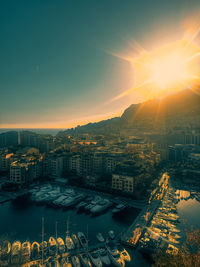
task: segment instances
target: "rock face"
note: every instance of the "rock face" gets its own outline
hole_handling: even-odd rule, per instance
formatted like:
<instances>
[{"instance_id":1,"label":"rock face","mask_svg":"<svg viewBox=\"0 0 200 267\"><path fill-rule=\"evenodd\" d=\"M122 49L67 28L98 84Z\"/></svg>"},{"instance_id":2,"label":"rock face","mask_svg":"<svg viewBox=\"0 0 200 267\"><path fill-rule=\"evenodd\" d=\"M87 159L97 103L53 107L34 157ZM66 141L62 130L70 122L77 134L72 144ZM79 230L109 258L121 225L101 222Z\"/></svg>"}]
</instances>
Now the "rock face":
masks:
<instances>
[{"instance_id":1,"label":"rock face","mask_svg":"<svg viewBox=\"0 0 200 267\"><path fill-rule=\"evenodd\" d=\"M200 87L194 91L188 89L172 95L167 96L163 99L155 99L145 102L138 104L133 104L127 108L124 112L121 117L118 117L107 120L102 121L95 123L90 123L83 126L79 126L75 128L66 130L65 132L70 133L76 132L77 133L91 133L96 134L117 133L118 131L135 130L143 132L146 131L150 131L154 130L163 132L164 131L173 128L182 129L191 128L200 129Z\"/></svg>"}]
</instances>

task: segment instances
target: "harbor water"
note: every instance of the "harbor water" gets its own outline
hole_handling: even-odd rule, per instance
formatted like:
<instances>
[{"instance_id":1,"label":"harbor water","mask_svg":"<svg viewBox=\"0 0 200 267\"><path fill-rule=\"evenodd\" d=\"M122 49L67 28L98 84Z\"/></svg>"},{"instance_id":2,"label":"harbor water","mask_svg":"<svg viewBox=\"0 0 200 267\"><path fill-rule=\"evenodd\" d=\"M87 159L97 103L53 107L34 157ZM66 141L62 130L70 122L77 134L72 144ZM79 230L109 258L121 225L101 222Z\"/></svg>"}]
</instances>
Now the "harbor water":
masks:
<instances>
[{"instance_id":1,"label":"harbor water","mask_svg":"<svg viewBox=\"0 0 200 267\"><path fill-rule=\"evenodd\" d=\"M69 233L85 232L86 237L88 234L89 246L98 243L96 236L98 232L102 233L104 237L108 237L108 230L114 230L115 234L118 235L123 231L127 229L137 216L139 211L138 209L134 209L126 216L113 217L111 210L108 211L104 214L94 217L88 214L82 213L77 213L77 209L73 208L68 210L64 210L60 208L54 208L43 205L38 205L28 200L18 201L15 200L0 204L0 212L1 216L0 225L0 236L8 238L12 242L19 239L22 242L28 240L32 242L35 241L41 242L42 224L41 226L42 216L44 219L44 232L45 230L44 240L48 240L50 236L56 236L55 232L56 232L55 228L56 222L58 222L57 231L59 236L65 240L67 228L67 220L69 227ZM129 250L132 260L131 262L126 264L126 266L149 266L145 259L141 255L133 249Z\"/></svg>"}]
</instances>

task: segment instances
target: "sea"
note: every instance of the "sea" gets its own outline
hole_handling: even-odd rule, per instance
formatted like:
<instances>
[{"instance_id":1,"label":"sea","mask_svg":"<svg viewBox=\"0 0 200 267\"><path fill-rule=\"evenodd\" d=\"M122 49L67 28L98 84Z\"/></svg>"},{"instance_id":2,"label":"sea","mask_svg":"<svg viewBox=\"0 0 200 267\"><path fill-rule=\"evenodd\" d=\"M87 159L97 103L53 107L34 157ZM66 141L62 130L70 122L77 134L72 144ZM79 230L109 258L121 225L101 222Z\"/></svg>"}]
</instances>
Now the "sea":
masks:
<instances>
[{"instance_id":1,"label":"sea","mask_svg":"<svg viewBox=\"0 0 200 267\"><path fill-rule=\"evenodd\" d=\"M58 129L52 128L47 129L49 128L0 128L0 134L3 133L10 131L30 131L34 132L38 134L50 134L54 136L60 131L66 130L62 128L56 128Z\"/></svg>"}]
</instances>

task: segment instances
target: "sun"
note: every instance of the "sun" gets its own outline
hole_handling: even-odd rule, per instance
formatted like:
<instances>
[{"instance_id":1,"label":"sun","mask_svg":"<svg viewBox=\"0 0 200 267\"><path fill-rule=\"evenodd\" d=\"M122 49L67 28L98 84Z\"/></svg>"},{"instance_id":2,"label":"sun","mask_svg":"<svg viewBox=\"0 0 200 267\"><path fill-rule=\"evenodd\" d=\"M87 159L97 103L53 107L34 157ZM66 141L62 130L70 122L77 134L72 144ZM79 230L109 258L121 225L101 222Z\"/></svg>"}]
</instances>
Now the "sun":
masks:
<instances>
[{"instance_id":1,"label":"sun","mask_svg":"<svg viewBox=\"0 0 200 267\"><path fill-rule=\"evenodd\" d=\"M174 84L177 83L187 80L190 75L184 56L177 52L168 55L163 58L154 60L150 66L151 72L151 78L152 82L162 89Z\"/></svg>"},{"instance_id":2,"label":"sun","mask_svg":"<svg viewBox=\"0 0 200 267\"><path fill-rule=\"evenodd\" d=\"M186 41L188 40L180 40L175 42L167 44L157 48L150 52L141 54L136 60L134 59L132 60L132 64L135 71L135 90L142 95L148 99L149 98L161 97L182 90L188 86L200 80L199 63L200 52L200 48L193 44ZM144 80L145 82L145 86L143 86Z\"/></svg>"},{"instance_id":3,"label":"sun","mask_svg":"<svg viewBox=\"0 0 200 267\"><path fill-rule=\"evenodd\" d=\"M133 68L134 81L135 83L134 87L121 93L121 94L113 98L111 101L117 100L129 94L136 93L146 100L159 97L163 97L172 93L178 92L184 89L193 85L200 84L200 47L196 44L187 39L183 39L163 45L154 49L150 51L142 50L137 56L133 57L124 57L124 59L129 61ZM122 56L119 58L123 58Z\"/></svg>"}]
</instances>

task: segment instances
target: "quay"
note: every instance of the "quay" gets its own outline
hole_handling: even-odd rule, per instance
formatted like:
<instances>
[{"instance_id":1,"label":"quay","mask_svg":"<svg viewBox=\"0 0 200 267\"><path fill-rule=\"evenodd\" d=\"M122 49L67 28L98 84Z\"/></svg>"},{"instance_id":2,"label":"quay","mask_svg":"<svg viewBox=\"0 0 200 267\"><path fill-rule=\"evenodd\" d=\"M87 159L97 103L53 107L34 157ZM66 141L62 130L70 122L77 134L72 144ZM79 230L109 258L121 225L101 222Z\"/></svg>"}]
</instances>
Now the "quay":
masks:
<instances>
[{"instance_id":1,"label":"quay","mask_svg":"<svg viewBox=\"0 0 200 267\"><path fill-rule=\"evenodd\" d=\"M126 231L121 234L121 242L126 245L133 247L135 247L138 245L140 238L142 238L145 231L148 226L149 226L152 219L158 208L161 206L162 200L166 193L168 188L168 183L169 177L167 173L164 173L161 178L160 180L157 188L153 190L149 199L148 204L144 207L143 208L133 223Z\"/></svg>"}]
</instances>

